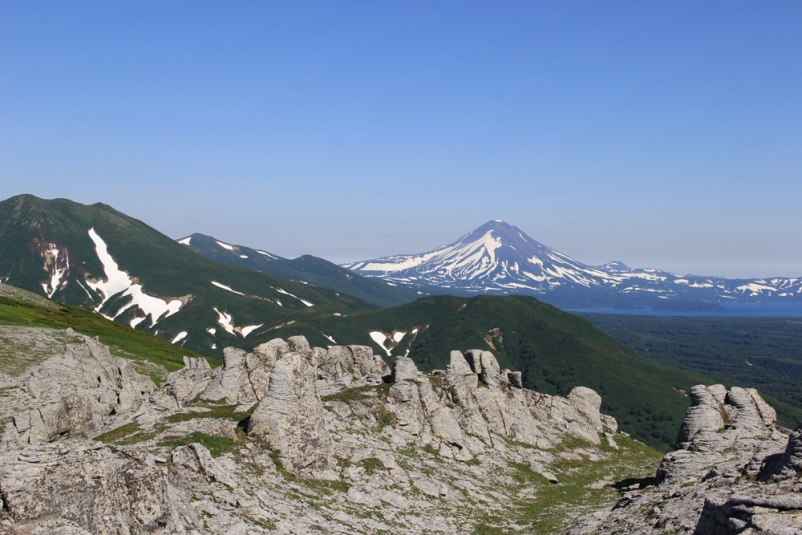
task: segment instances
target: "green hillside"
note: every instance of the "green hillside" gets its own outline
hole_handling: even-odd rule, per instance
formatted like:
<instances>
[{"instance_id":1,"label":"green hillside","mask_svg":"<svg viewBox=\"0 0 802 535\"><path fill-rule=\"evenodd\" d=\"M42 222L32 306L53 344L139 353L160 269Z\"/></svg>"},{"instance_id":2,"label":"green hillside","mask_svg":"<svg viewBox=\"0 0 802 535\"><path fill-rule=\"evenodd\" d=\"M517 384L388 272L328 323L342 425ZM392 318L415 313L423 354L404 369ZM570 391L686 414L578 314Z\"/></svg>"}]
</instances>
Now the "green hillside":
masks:
<instances>
[{"instance_id":1,"label":"green hillside","mask_svg":"<svg viewBox=\"0 0 802 535\"><path fill-rule=\"evenodd\" d=\"M602 333L589 322L529 297L427 297L395 308L379 309L349 295L287 280L206 259L142 223L104 205L85 206L66 200L44 201L31 196L19 196L0 203L0 280L46 295L49 282L56 279L53 300L94 310L115 319L117 331L106 325L101 333L91 319L102 319L82 310L63 307L56 310L7 303L6 321L63 328L78 320L74 328L87 334L97 334L141 354L152 340L145 332L175 343L159 342L165 356L152 356L177 365L183 353L195 352L219 358L227 345L249 349L272 338L304 334L313 345L354 344L370 345L387 358L408 353L423 371L445 367L451 350L488 349L495 353L503 367L522 371L526 387L562 396L578 385L590 386L604 397L604 410L619 419L622 429L653 446L666 450L672 445L689 400L680 391L711 380L643 358ZM182 299L177 313L145 316L136 297L163 304ZM116 281L116 292L103 303L104 293L94 289ZM104 266L98 235L109 253ZM115 342L112 336L122 336L124 342Z\"/></svg>"},{"instance_id":2,"label":"green hillside","mask_svg":"<svg viewBox=\"0 0 802 535\"><path fill-rule=\"evenodd\" d=\"M341 293L292 282L245 269L218 263L201 257L145 224L102 204L87 206L64 199L43 200L27 194L0 202L0 280L41 295L48 295L45 286L52 280L55 267L61 267L59 282L52 290L52 298L59 302L95 310L103 303L99 311L106 316L169 340L184 332L202 332L206 329L225 330L220 318L229 315L228 327L240 330L236 336L247 336L242 328L278 323L295 312L313 308L317 311L345 313L374 308L361 300ZM103 295L91 286L108 279L96 245L89 233L90 228L102 239L119 271L140 289L140 298L162 303L181 302L180 310L169 317L159 317L156 325L143 309L131 305L133 298L120 292L103 302ZM219 356L222 347L191 336L183 344L190 349Z\"/></svg>"},{"instance_id":3,"label":"green hillside","mask_svg":"<svg viewBox=\"0 0 802 535\"><path fill-rule=\"evenodd\" d=\"M714 377L727 386L736 385L756 388L778 412L780 423L789 428L795 428L802 420L802 323L799 318L743 317L661 317L621 314L582 314L598 327L641 355L677 368Z\"/></svg>"},{"instance_id":4,"label":"green hillside","mask_svg":"<svg viewBox=\"0 0 802 535\"><path fill-rule=\"evenodd\" d=\"M141 331L136 330L122 324L110 321L95 313L76 307L57 303L5 284L0 284L0 326L23 327L34 327L61 331L69 327L82 334L95 337L105 344L110 346L113 354L143 363L149 363L156 366L143 366L139 370L146 372L158 382L162 377L162 373L180 369L183 365L183 356L208 358ZM10 340L3 340L3 346L0 352L0 371L12 374L23 371L14 361L21 356ZM213 367L219 364L219 360L209 359ZM71 341L65 337L61 337L62 341Z\"/></svg>"}]
</instances>

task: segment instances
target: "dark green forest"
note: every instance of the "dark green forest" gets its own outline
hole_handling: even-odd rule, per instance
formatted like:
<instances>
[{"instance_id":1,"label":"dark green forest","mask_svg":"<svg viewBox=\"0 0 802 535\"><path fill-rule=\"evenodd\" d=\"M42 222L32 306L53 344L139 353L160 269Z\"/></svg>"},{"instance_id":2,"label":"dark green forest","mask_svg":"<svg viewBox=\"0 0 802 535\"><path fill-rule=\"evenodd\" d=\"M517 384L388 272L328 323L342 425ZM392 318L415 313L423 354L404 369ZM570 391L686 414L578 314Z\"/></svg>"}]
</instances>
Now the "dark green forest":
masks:
<instances>
[{"instance_id":1,"label":"dark green forest","mask_svg":"<svg viewBox=\"0 0 802 535\"><path fill-rule=\"evenodd\" d=\"M764 398L777 409L782 426L793 427L802 420L802 318L661 317L621 314L582 314L601 330L641 355L677 368L713 377L725 384L757 388Z\"/></svg>"}]
</instances>

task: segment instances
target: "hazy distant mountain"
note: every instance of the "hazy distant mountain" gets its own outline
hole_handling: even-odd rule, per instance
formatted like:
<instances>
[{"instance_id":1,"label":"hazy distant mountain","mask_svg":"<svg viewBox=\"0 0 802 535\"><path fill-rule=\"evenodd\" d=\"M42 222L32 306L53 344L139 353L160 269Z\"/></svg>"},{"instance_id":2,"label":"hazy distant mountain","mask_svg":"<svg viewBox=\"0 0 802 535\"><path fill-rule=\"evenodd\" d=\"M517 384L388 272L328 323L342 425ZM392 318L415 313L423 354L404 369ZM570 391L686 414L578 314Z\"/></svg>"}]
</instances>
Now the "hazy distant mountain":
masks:
<instances>
[{"instance_id":1,"label":"hazy distant mountain","mask_svg":"<svg viewBox=\"0 0 802 535\"><path fill-rule=\"evenodd\" d=\"M733 302L779 300L802 300L802 278L744 279L730 279L689 275L681 276L655 269L632 269L618 261L599 266L589 266L534 240L517 228L496 219L485 224L453 243L422 254L392 256L347 264L343 266L365 276L381 278L405 284L424 284L457 291L493 294L529 294L560 306L635 304L654 305L663 302L683 302L682 306L687 308L687 302Z\"/></svg>"},{"instance_id":2,"label":"hazy distant mountain","mask_svg":"<svg viewBox=\"0 0 802 535\"><path fill-rule=\"evenodd\" d=\"M373 278L364 277L321 258L305 255L292 260L283 258L268 252L239 245L233 245L206 235L196 233L176 241L204 257L223 263L261 272L281 278L325 288L357 297L369 303L384 307L408 303L428 293L424 289L411 287Z\"/></svg>"}]
</instances>

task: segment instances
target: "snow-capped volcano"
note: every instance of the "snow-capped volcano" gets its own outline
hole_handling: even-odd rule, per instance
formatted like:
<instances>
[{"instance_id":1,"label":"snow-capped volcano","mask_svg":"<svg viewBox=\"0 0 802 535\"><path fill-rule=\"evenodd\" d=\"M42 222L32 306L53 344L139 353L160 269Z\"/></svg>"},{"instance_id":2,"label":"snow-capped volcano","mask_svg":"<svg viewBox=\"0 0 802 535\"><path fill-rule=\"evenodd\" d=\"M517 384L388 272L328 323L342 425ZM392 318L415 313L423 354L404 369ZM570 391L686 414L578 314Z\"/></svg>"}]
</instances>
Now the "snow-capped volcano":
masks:
<instances>
[{"instance_id":1,"label":"snow-capped volcano","mask_svg":"<svg viewBox=\"0 0 802 535\"><path fill-rule=\"evenodd\" d=\"M463 292L501 294L529 294L556 298L546 300L566 304L565 299L614 303L633 301L656 303L658 299L730 302L771 298L802 299L802 278L747 279L726 279L718 277L681 276L654 269L631 269L619 260L600 266L587 265L536 241L516 227L499 220L492 220L450 244L422 254L398 255L342 265L364 276L378 277L404 284L426 285Z\"/></svg>"},{"instance_id":2,"label":"snow-capped volcano","mask_svg":"<svg viewBox=\"0 0 802 535\"><path fill-rule=\"evenodd\" d=\"M393 256L350 264L344 266L363 275L390 278L400 282L423 283L446 288L457 288L476 291L498 291L523 289L546 291L566 283L587 287L604 285L610 279L609 273L583 264L532 239L516 227L499 220L492 220L453 243L423 254Z\"/></svg>"}]
</instances>

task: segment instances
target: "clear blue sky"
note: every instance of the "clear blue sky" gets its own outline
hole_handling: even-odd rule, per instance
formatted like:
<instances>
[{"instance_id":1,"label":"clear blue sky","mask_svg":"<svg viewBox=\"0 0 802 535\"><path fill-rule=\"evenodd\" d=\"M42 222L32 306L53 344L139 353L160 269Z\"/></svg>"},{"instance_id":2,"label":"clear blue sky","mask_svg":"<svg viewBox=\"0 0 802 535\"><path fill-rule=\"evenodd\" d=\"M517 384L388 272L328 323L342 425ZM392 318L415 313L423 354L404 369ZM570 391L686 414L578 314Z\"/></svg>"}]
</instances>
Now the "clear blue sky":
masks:
<instances>
[{"instance_id":1,"label":"clear blue sky","mask_svg":"<svg viewBox=\"0 0 802 535\"><path fill-rule=\"evenodd\" d=\"M210 2L196 1L0 2L0 199L27 192L45 198L66 197L83 203L105 202L176 238L196 231L292 257L308 252L338 262L398 253L422 252L452 241L490 219L505 219L542 242L589 264L619 259L634 267L656 267L682 273L746 276L802 276L802 2L428 1Z\"/></svg>"}]
</instances>

